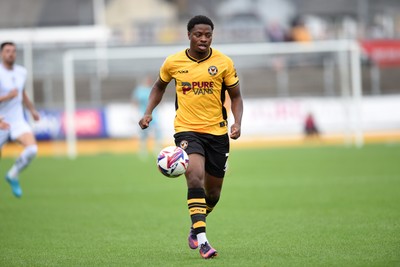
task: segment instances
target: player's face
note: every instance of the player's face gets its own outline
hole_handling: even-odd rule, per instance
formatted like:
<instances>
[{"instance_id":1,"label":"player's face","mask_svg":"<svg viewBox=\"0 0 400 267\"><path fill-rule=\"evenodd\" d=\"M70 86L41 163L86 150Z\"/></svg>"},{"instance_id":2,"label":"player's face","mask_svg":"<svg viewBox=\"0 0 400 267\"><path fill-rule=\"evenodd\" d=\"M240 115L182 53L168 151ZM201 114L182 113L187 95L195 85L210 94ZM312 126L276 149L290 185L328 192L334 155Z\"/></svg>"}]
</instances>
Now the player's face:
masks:
<instances>
[{"instance_id":1,"label":"player's face","mask_svg":"<svg viewBox=\"0 0 400 267\"><path fill-rule=\"evenodd\" d=\"M208 53L208 51L212 41L212 36L213 32L211 26L206 24L198 24L194 26L194 27L188 34L188 35L190 42L190 50L195 53L202 54Z\"/></svg>"},{"instance_id":2,"label":"player's face","mask_svg":"<svg viewBox=\"0 0 400 267\"><path fill-rule=\"evenodd\" d=\"M2 62L8 65L10 65L14 64L16 57L16 47L13 45L5 45L2 50L1 53Z\"/></svg>"}]
</instances>

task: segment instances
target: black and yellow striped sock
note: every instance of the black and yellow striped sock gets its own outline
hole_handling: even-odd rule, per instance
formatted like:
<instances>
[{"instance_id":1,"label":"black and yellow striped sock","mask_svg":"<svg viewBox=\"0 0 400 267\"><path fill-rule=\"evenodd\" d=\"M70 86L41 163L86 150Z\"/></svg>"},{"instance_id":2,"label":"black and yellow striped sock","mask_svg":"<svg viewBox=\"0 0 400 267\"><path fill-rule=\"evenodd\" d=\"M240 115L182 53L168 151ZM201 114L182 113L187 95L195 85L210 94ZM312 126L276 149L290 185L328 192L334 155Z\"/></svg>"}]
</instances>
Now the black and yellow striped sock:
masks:
<instances>
[{"instance_id":1,"label":"black and yellow striped sock","mask_svg":"<svg viewBox=\"0 0 400 267\"><path fill-rule=\"evenodd\" d=\"M196 235L198 234L206 231L206 207L205 192L203 188L189 188L188 191L188 195L187 200L189 212L191 218L193 230Z\"/></svg>"}]
</instances>

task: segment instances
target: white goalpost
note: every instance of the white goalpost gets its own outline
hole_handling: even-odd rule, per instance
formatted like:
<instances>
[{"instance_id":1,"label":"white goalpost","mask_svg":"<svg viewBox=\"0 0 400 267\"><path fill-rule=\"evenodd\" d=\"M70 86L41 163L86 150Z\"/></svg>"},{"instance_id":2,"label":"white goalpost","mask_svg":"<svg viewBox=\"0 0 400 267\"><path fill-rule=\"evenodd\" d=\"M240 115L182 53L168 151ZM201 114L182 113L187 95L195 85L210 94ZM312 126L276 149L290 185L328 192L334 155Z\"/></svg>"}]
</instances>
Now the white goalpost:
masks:
<instances>
[{"instance_id":1,"label":"white goalpost","mask_svg":"<svg viewBox=\"0 0 400 267\"><path fill-rule=\"evenodd\" d=\"M293 54L333 53L338 55L338 67L339 81L344 108L348 114L347 129L348 127L348 141L358 147L363 145L363 134L361 118L361 103L362 99L361 76L361 55L359 46L357 42L350 40L339 40L335 41L317 41L305 44L293 43L259 43L237 44L216 44L212 46L230 56L286 55ZM64 105L65 103L67 155L71 158L77 157L77 142L75 118L76 105L75 84L75 75L76 77L75 65L77 62L92 61L97 61L99 65L103 61L131 59L163 59L170 55L188 47L186 46L158 46L154 47L112 48L73 49L66 52L63 57Z\"/></svg>"}]
</instances>

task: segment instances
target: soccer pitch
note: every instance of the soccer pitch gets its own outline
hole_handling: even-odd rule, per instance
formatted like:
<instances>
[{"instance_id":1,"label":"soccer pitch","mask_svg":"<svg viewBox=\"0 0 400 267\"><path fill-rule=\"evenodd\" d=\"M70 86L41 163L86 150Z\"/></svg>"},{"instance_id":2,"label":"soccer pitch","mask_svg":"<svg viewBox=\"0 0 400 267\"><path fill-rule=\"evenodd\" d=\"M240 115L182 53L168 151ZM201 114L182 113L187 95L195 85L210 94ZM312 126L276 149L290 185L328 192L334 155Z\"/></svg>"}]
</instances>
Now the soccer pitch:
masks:
<instances>
[{"instance_id":1,"label":"soccer pitch","mask_svg":"<svg viewBox=\"0 0 400 267\"><path fill-rule=\"evenodd\" d=\"M207 219L209 241L219 252L217 259L203 260L197 251L190 250L187 245L187 236L190 224L186 201L186 186L184 178L169 179L161 175L156 168L155 157L142 161L134 154L108 154L78 157L77 161L61 157L39 157L21 176L21 185L25 195L20 199L14 198L4 179L0 184L0 266L285 266L400 266L400 144L383 145L367 145L361 149L339 146L285 148L235 149L231 151L228 170L220 203ZM3 175L14 159L6 158L0 162Z\"/></svg>"}]
</instances>

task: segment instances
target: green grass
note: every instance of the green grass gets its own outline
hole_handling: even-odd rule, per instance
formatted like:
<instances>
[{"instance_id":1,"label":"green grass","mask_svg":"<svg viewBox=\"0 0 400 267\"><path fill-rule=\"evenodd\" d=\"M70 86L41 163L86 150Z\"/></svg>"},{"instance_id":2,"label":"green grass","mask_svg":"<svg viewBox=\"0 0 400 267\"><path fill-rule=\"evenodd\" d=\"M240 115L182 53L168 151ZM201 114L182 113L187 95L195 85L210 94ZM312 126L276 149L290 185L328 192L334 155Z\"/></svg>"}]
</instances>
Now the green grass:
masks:
<instances>
[{"instance_id":1,"label":"green grass","mask_svg":"<svg viewBox=\"0 0 400 267\"><path fill-rule=\"evenodd\" d=\"M164 178L156 169L154 159L143 162L135 155L111 155L83 156L74 161L63 158L39 157L21 176L21 184L25 193L21 199L14 198L6 182L0 179L0 266L239 266L400 266L400 145L368 145L361 149L341 147L317 147L260 149L256 150L238 149L232 151L221 200L217 207L207 220L208 238L220 254L216 259L206 261L200 258L198 252L189 250L186 240L190 222L186 204L186 185L183 177L175 179ZM13 159L5 158L0 165L3 174L12 165Z\"/></svg>"}]
</instances>

